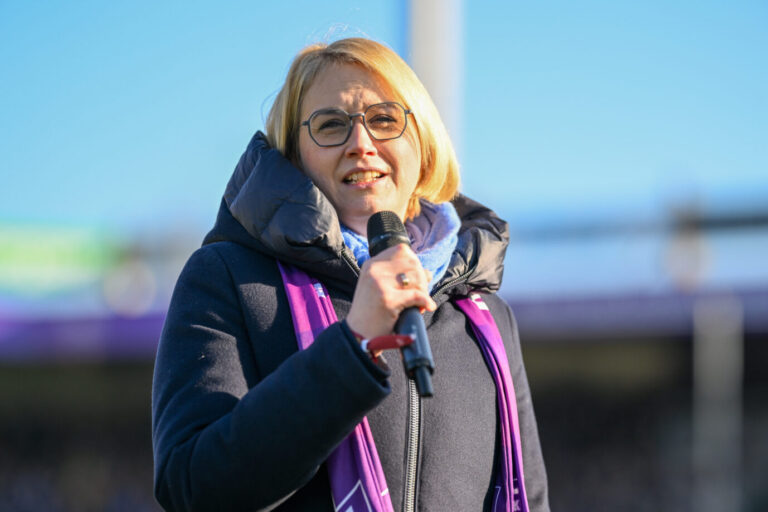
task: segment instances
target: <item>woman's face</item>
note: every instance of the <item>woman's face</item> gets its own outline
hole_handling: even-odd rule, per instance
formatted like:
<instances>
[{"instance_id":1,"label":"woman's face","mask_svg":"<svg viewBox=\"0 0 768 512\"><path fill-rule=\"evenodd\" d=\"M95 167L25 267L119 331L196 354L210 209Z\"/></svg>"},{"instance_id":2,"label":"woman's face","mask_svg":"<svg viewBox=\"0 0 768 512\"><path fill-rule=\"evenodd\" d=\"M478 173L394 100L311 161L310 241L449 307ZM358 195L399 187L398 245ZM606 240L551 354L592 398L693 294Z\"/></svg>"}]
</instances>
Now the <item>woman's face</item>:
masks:
<instances>
[{"instance_id":1,"label":"woman's face","mask_svg":"<svg viewBox=\"0 0 768 512\"><path fill-rule=\"evenodd\" d=\"M311 138L306 126L301 126L299 138L299 154L303 170L332 203L342 223L362 235L366 235L367 221L371 214L385 210L393 211L404 219L408 203L419 180L421 157L418 141L410 122L404 134L396 139L377 141L369 135L360 118L354 118L352 133L343 145L331 147L320 147ZM313 112L321 109L340 108L351 114L363 112L370 105L394 100L387 84L355 64L331 65L321 71L305 95L301 107L301 121L307 120Z\"/></svg>"}]
</instances>

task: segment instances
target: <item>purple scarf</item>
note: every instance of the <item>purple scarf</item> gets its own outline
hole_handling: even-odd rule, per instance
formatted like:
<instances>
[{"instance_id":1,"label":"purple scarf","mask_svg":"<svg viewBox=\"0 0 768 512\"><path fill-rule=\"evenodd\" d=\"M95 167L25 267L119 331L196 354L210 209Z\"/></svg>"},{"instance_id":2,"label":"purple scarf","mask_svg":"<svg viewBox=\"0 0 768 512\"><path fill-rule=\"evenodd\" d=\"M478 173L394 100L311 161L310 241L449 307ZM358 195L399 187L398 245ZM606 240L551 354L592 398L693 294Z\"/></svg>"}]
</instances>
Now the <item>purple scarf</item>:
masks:
<instances>
[{"instance_id":1,"label":"purple scarf","mask_svg":"<svg viewBox=\"0 0 768 512\"><path fill-rule=\"evenodd\" d=\"M454 301L469 319L495 383L497 391L501 438L501 450L492 512L529 512L524 483L523 465L517 409L513 383L501 335L489 310L479 294L473 294L469 297ZM367 419L365 417L327 459L333 501L336 511L373 512L392 512L393 508L389 492ZM301 351L311 345L317 335L337 320L330 298L321 283L294 267L278 262L291 308L293 321L299 347Z\"/></svg>"}]
</instances>

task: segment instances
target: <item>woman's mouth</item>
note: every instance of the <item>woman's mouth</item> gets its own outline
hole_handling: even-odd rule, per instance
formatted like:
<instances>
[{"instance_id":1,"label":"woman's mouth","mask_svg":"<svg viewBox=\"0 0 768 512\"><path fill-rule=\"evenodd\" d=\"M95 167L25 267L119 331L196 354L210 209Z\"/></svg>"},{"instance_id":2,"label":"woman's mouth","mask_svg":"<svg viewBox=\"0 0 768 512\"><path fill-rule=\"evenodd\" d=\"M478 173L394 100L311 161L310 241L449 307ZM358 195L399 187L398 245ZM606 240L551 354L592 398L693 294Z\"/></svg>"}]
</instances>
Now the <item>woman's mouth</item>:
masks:
<instances>
[{"instance_id":1,"label":"woman's mouth","mask_svg":"<svg viewBox=\"0 0 768 512\"><path fill-rule=\"evenodd\" d=\"M362 184L371 183L385 175L381 172L372 170L366 170L364 171L359 171L351 173L343 178L343 182L347 184Z\"/></svg>"}]
</instances>

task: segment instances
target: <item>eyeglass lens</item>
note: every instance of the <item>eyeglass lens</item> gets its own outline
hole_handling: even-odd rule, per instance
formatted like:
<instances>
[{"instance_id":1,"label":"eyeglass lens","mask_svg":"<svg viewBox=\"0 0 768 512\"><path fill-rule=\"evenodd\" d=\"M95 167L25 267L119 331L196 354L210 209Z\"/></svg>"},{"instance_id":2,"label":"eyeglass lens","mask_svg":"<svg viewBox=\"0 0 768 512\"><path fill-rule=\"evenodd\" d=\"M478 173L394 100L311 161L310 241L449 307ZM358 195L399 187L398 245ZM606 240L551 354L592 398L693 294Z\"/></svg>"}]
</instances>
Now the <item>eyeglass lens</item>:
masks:
<instances>
[{"instance_id":1,"label":"eyeglass lens","mask_svg":"<svg viewBox=\"0 0 768 512\"><path fill-rule=\"evenodd\" d=\"M345 142L352 128L352 120L353 116L340 109L328 109L314 112L309 120L310 133L315 141L321 145L338 145ZM406 124L406 114L403 107L396 103L382 103L369 106L364 113L364 122L371 136L378 140L385 140L399 137L404 131Z\"/></svg>"}]
</instances>

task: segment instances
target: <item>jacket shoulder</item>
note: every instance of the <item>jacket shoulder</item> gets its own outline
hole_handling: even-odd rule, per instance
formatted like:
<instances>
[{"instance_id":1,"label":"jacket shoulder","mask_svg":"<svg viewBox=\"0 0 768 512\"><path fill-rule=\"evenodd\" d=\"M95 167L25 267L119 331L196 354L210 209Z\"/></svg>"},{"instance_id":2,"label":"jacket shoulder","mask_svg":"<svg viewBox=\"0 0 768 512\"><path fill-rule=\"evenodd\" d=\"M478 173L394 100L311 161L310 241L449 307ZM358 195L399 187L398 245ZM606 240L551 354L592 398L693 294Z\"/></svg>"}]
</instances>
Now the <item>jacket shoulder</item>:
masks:
<instances>
[{"instance_id":1,"label":"jacket shoulder","mask_svg":"<svg viewBox=\"0 0 768 512\"><path fill-rule=\"evenodd\" d=\"M234 242L226 241L219 241L204 245L196 250L189 258L182 272L180 279L189 273L205 272L201 275L212 277L211 273L222 278L225 272L235 285L247 282L272 282L275 276L279 277L276 261L273 257L261 253L253 249Z\"/></svg>"},{"instance_id":2,"label":"jacket shoulder","mask_svg":"<svg viewBox=\"0 0 768 512\"><path fill-rule=\"evenodd\" d=\"M489 292L478 292L488 307L490 312L494 319L504 339L508 336L518 338L518 328L516 319L513 311L507 302L495 293Z\"/></svg>"},{"instance_id":3,"label":"jacket shoulder","mask_svg":"<svg viewBox=\"0 0 768 512\"><path fill-rule=\"evenodd\" d=\"M190 258L191 261L194 257L217 257L221 259L226 263L232 262L236 262L246 257L250 264L257 264L262 263L267 264L271 263L274 267L275 259L260 252L233 241L217 241L203 245L194 252Z\"/></svg>"}]
</instances>

